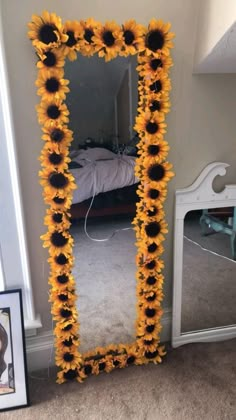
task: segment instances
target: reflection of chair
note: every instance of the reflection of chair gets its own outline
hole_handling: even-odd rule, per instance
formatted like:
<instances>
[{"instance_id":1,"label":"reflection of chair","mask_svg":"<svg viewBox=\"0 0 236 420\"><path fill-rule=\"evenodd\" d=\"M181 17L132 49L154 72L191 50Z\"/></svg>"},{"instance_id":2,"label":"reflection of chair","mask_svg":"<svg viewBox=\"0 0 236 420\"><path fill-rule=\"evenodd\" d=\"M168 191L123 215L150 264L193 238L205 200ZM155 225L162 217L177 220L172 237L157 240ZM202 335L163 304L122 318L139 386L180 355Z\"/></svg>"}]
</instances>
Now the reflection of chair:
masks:
<instances>
[{"instance_id":1,"label":"reflection of chair","mask_svg":"<svg viewBox=\"0 0 236 420\"><path fill-rule=\"evenodd\" d=\"M232 257L236 261L236 207L229 207L225 208L219 208L213 209L203 210L202 215L200 219L200 223L203 235L210 235L209 231L207 231L206 226L214 231L218 233L224 233L231 236L230 237Z\"/></svg>"}]
</instances>

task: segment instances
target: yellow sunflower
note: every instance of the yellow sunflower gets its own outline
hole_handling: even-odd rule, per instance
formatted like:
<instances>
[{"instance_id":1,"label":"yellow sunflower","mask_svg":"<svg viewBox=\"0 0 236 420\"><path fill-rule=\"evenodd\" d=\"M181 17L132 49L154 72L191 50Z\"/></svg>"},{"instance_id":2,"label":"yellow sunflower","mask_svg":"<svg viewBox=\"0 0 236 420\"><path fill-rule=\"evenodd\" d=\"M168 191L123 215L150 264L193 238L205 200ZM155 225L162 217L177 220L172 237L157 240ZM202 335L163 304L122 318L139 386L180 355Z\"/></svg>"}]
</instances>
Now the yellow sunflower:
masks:
<instances>
[{"instance_id":1,"label":"yellow sunflower","mask_svg":"<svg viewBox=\"0 0 236 420\"><path fill-rule=\"evenodd\" d=\"M76 336L78 335L79 325L74 319L70 319L64 322L57 322L56 326L54 330L54 333L56 337L61 338L64 340L69 340L71 337Z\"/></svg>"},{"instance_id":2,"label":"yellow sunflower","mask_svg":"<svg viewBox=\"0 0 236 420\"><path fill-rule=\"evenodd\" d=\"M121 57L122 56L128 57L127 56L136 54L138 50L140 52L144 50L145 46L144 45L144 35L146 30L144 26L136 23L135 19L131 19L124 23L122 27L123 33L123 47L120 53Z\"/></svg>"},{"instance_id":3,"label":"yellow sunflower","mask_svg":"<svg viewBox=\"0 0 236 420\"><path fill-rule=\"evenodd\" d=\"M70 320L72 325L73 322L77 322L78 313L76 308L74 305L72 306L67 305L62 303L61 305L56 305L56 306L52 308L51 312L53 316L53 319L60 322L63 326L63 328L66 328L64 324L66 323L64 322Z\"/></svg>"},{"instance_id":4,"label":"yellow sunflower","mask_svg":"<svg viewBox=\"0 0 236 420\"><path fill-rule=\"evenodd\" d=\"M56 338L55 343L56 341L56 348L60 349L59 350L59 352L61 352L67 348L71 351L71 349L74 351L78 349L79 345L79 337L77 336L72 336L68 339L64 339L63 337Z\"/></svg>"},{"instance_id":5,"label":"yellow sunflower","mask_svg":"<svg viewBox=\"0 0 236 420\"><path fill-rule=\"evenodd\" d=\"M141 338L137 340L137 341L139 345L142 349L143 351L148 352L154 352L156 351L158 346L160 342L160 338L157 339L153 338L150 340L146 339L146 336L145 338Z\"/></svg>"},{"instance_id":6,"label":"yellow sunflower","mask_svg":"<svg viewBox=\"0 0 236 420\"><path fill-rule=\"evenodd\" d=\"M61 124L68 123L69 121L68 114L69 116L69 111L66 105L62 103L60 99L55 99L50 101L46 101L42 100L40 104L36 105L36 109L38 114L38 118L39 124L43 125L46 127L53 127L57 124Z\"/></svg>"},{"instance_id":7,"label":"yellow sunflower","mask_svg":"<svg viewBox=\"0 0 236 420\"><path fill-rule=\"evenodd\" d=\"M151 352L152 351L145 351L144 356L143 363L146 364L150 363L151 362L155 364L160 363L162 363L162 356L163 356L167 353L163 350L163 346L158 346L155 351Z\"/></svg>"},{"instance_id":8,"label":"yellow sunflower","mask_svg":"<svg viewBox=\"0 0 236 420\"><path fill-rule=\"evenodd\" d=\"M149 93L154 93L158 95L157 99L161 98L163 94L168 94L171 89L171 83L170 79L166 73L159 73L157 78L151 79L145 79L144 90L144 94L145 96L151 94Z\"/></svg>"},{"instance_id":9,"label":"yellow sunflower","mask_svg":"<svg viewBox=\"0 0 236 420\"><path fill-rule=\"evenodd\" d=\"M133 364L138 365L142 364L141 363L140 355L139 346L138 347L136 342L135 344L127 347L127 354L126 365L128 365L128 366Z\"/></svg>"},{"instance_id":10,"label":"yellow sunflower","mask_svg":"<svg viewBox=\"0 0 236 420\"><path fill-rule=\"evenodd\" d=\"M165 118L164 118L163 114L159 114L158 112L153 113L153 114L149 111L150 112L143 113L137 116L136 119L136 123L134 127L134 129L138 132L140 136L145 136L145 139L152 139L154 138L159 139L163 139L163 136L166 132L166 123L164 122Z\"/></svg>"},{"instance_id":11,"label":"yellow sunflower","mask_svg":"<svg viewBox=\"0 0 236 420\"><path fill-rule=\"evenodd\" d=\"M76 303L77 297L74 290L71 291L67 290L63 290L59 292L54 290L55 291L51 291L49 301L53 303L53 307L55 307L64 303L65 303L70 306Z\"/></svg>"},{"instance_id":12,"label":"yellow sunflower","mask_svg":"<svg viewBox=\"0 0 236 420\"><path fill-rule=\"evenodd\" d=\"M37 94L42 97L43 100L51 102L56 99L60 100L64 100L66 97L66 93L71 90L66 86L69 84L69 80L63 79L64 71L61 69L53 69L47 70L41 69L43 70L39 70L38 77L35 83L38 88Z\"/></svg>"},{"instance_id":13,"label":"yellow sunflower","mask_svg":"<svg viewBox=\"0 0 236 420\"><path fill-rule=\"evenodd\" d=\"M43 11L42 16L32 15L32 21L28 24L29 30L28 35L32 42L33 46L41 51L46 51L51 48L58 47L62 42L66 42L68 38L67 34L63 34L63 28L61 18L54 13L50 13L47 11Z\"/></svg>"},{"instance_id":14,"label":"yellow sunflower","mask_svg":"<svg viewBox=\"0 0 236 420\"><path fill-rule=\"evenodd\" d=\"M165 236L164 235L168 233L167 224L164 220L162 220L158 222L156 221L151 221L144 223L141 227L141 238L147 237L153 239L154 239L156 244L159 245L165 240Z\"/></svg>"},{"instance_id":15,"label":"yellow sunflower","mask_svg":"<svg viewBox=\"0 0 236 420\"><path fill-rule=\"evenodd\" d=\"M62 231L67 230L70 228L71 224L68 212L64 212L59 210L49 209L46 210L46 215L44 219L44 223L47 227L48 225L48 230L51 231L55 230L55 228Z\"/></svg>"},{"instance_id":16,"label":"yellow sunflower","mask_svg":"<svg viewBox=\"0 0 236 420\"><path fill-rule=\"evenodd\" d=\"M136 220L136 217L132 223L133 224L140 224L135 221L141 220L142 223L145 223L149 221L154 221L154 220L158 222L163 219L164 219L165 215L165 213L162 206L160 204L158 207L155 205L149 207L147 206L143 206L141 202L137 203L137 211L138 215Z\"/></svg>"},{"instance_id":17,"label":"yellow sunflower","mask_svg":"<svg viewBox=\"0 0 236 420\"><path fill-rule=\"evenodd\" d=\"M172 165L168 162L167 162L160 163L155 163L150 165L149 167L145 168L144 174L145 180L149 180L154 182L157 184L155 185L158 190L166 187L167 181L168 183L173 176L174 178L174 172L170 170L172 169Z\"/></svg>"},{"instance_id":18,"label":"yellow sunflower","mask_svg":"<svg viewBox=\"0 0 236 420\"><path fill-rule=\"evenodd\" d=\"M157 245L154 239L148 238L148 240L146 241L141 241L143 240L138 241L136 245L137 245L138 249L137 256L137 261L139 261L141 255L144 261L148 259L159 257L164 253L164 248L162 244Z\"/></svg>"},{"instance_id":19,"label":"yellow sunflower","mask_svg":"<svg viewBox=\"0 0 236 420\"><path fill-rule=\"evenodd\" d=\"M93 40L94 34L94 30L97 29L101 28L103 26L98 22L96 21L92 18L90 18L85 21L81 20L80 23L80 38L78 42L81 53L86 56L92 56L95 52L95 48Z\"/></svg>"},{"instance_id":20,"label":"yellow sunflower","mask_svg":"<svg viewBox=\"0 0 236 420\"><path fill-rule=\"evenodd\" d=\"M68 147L71 143L73 139L73 135L72 131L68 129L69 128L65 125L59 124L53 124L55 125L44 127L42 129L44 133L42 136L42 140L46 141L47 142L51 142L58 145Z\"/></svg>"},{"instance_id":21,"label":"yellow sunflower","mask_svg":"<svg viewBox=\"0 0 236 420\"><path fill-rule=\"evenodd\" d=\"M137 309L138 315L138 323L139 321L141 322L147 320L148 320L152 323L154 322L158 322L159 319L161 315L162 311L160 308L139 307L138 307Z\"/></svg>"},{"instance_id":22,"label":"yellow sunflower","mask_svg":"<svg viewBox=\"0 0 236 420\"><path fill-rule=\"evenodd\" d=\"M68 148L66 145L59 145L55 143L46 143L43 149L39 158L41 162L41 166L44 167L53 172L55 170L59 171L67 170L68 168L68 164L71 160L68 156L69 153Z\"/></svg>"},{"instance_id":23,"label":"yellow sunflower","mask_svg":"<svg viewBox=\"0 0 236 420\"><path fill-rule=\"evenodd\" d=\"M49 276L48 282L51 286L52 287L51 292L57 291L55 292L59 293L62 292L65 290L73 290L75 287L75 281L72 275L66 270L65 272L54 273Z\"/></svg>"},{"instance_id":24,"label":"yellow sunflower","mask_svg":"<svg viewBox=\"0 0 236 420\"><path fill-rule=\"evenodd\" d=\"M43 70L54 68L63 68L65 63L65 58L63 54L63 52L61 48L56 48L45 52L46 51L37 51L37 54L40 60L37 63L37 67L40 69L45 69Z\"/></svg>"},{"instance_id":25,"label":"yellow sunflower","mask_svg":"<svg viewBox=\"0 0 236 420\"><path fill-rule=\"evenodd\" d=\"M159 73L168 73L169 69L173 66L173 62L170 56L163 56L157 57L142 55L138 55L138 61L137 72L138 70L140 76L145 78L146 79L150 79L157 78L159 77Z\"/></svg>"},{"instance_id":26,"label":"yellow sunflower","mask_svg":"<svg viewBox=\"0 0 236 420\"><path fill-rule=\"evenodd\" d=\"M157 322L151 321L151 323L147 324L144 320L141 322L137 323L137 337L141 338L142 337L143 337L148 340L151 340L152 338L157 339L162 329L162 326Z\"/></svg>"},{"instance_id":27,"label":"yellow sunflower","mask_svg":"<svg viewBox=\"0 0 236 420\"><path fill-rule=\"evenodd\" d=\"M98 28L94 29L94 35L93 40L95 47L95 51L98 52L99 57L104 57L105 61L109 61L117 56L120 51L123 44L122 33L121 27L113 21L107 21L105 25Z\"/></svg>"},{"instance_id":28,"label":"yellow sunflower","mask_svg":"<svg viewBox=\"0 0 236 420\"><path fill-rule=\"evenodd\" d=\"M170 111L170 104L169 97L168 93L164 92L160 95L161 94L155 94L155 92L152 93L147 95L146 95L145 99L142 103L138 108L138 112L156 112L166 114Z\"/></svg>"},{"instance_id":29,"label":"yellow sunflower","mask_svg":"<svg viewBox=\"0 0 236 420\"><path fill-rule=\"evenodd\" d=\"M147 268L145 267L143 262L140 263L140 260L137 260L137 264L138 268L136 275L136 277L137 281L142 283L143 290L149 290L152 288L150 287L145 288L147 287L145 286L152 286L153 288L154 284L156 287L163 284L164 278L161 273L165 266L164 265L164 261L159 258L157 258L153 261L155 261L155 266L153 269ZM147 260L145 261L150 262L153 260L149 259L151 260Z\"/></svg>"},{"instance_id":30,"label":"yellow sunflower","mask_svg":"<svg viewBox=\"0 0 236 420\"><path fill-rule=\"evenodd\" d=\"M82 363L82 359L81 354L77 351L64 351L66 352L62 352L56 355L55 359L56 365L61 367L63 369L75 369Z\"/></svg>"},{"instance_id":31,"label":"yellow sunflower","mask_svg":"<svg viewBox=\"0 0 236 420\"><path fill-rule=\"evenodd\" d=\"M159 142L152 142L148 145L147 142L143 148L143 152L139 151L138 150L138 154L140 154L142 159L142 163L144 167L148 167L156 163L161 163L165 161L168 154L170 148L167 142L163 140Z\"/></svg>"},{"instance_id":32,"label":"yellow sunflower","mask_svg":"<svg viewBox=\"0 0 236 420\"><path fill-rule=\"evenodd\" d=\"M158 205L158 203L163 203L166 199L167 194L167 190L166 187L162 188L157 188L156 183L155 181L150 181L152 182L145 183L145 185L137 189L137 194L140 198L144 200L144 204L145 202L149 207L153 205Z\"/></svg>"},{"instance_id":33,"label":"yellow sunflower","mask_svg":"<svg viewBox=\"0 0 236 420\"><path fill-rule=\"evenodd\" d=\"M61 172L56 170L52 171L51 168L45 168L41 171L39 171L39 175L41 178L40 184L44 187L44 192L45 196L50 195L55 198L55 194L59 191L63 192L66 195L71 194L72 190L77 188L74 182L74 178L72 174L69 172L63 171Z\"/></svg>"},{"instance_id":34,"label":"yellow sunflower","mask_svg":"<svg viewBox=\"0 0 236 420\"><path fill-rule=\"evenodd\" d=\"M72 202L72 198L73 200L72 194L68 193L66 193L63 191L56 191L55 189L55 194L52 193L52 191L46 192L48 193L43 193L44 201L47 205L50 205L52 209L58 210L59 209L62 211L67 211L71 208Z\"/></svg>"},{"instance_id":35,"label":"yellow sunflower","mask_svg":"<svg viewBox=\"0 0 236 420\"><path fill-rule=\"evenodd\" d=\"M169 32L171 25L170 23L165 23L161 20L152 19L149 24L147 34L146 32L145 45L147 49L146 52L149 55L155 54L153 55L161 54L169 56L170 52L169 53L170 48L173 48L173 42L171 41L174 37L174 33Z\"/></svg>"},{"instance_id":36,"label":"yellow sunflower","mask_svg":"<svg viewBox=\"0 0 236 420\"><path fill-rule=\"evenodd\" d=\"M55 229L53 232L49 231L45 234L40 237L42 241L44 241L43 247L45 248L48 247L49 249L50 255L55 255L58 251L59 248L61 252L66 253L71 251L74 241L72 237L68 231L64 231L62 232L58 230Z\"/></svg>"},{"instance_id":37,"label":"yellow sunflower","mask_svg":"<svg viewBox=\"0 0 236 420\"><path fill-rule=\"evenodd\" d=\"M164 280L164 276L163 275L159 273L154 275L153 274L149 274L149 275L145 277L140 268L138 275L137 274L138 285L143 291L147 292L151 292L154 290L154 286L156 290L157 289L162 290ZM142 278L139 277L142 276Z\"/></svg>"},{"instance_id":38,"label":"yellow sunflower","mask_svg":"<svg viewBox=\"0 0 236 420\"><path fill-rule=\"evenodd\" d=\"M77 21L66 21L65 25L64 26L64 33L69 37L63 46L63 52L65 56L67 56L70 61L72 61L76 60L77 56L77 51L78 51L80 47L78 41L78 40L81 35L81 26L79 22Z\"/></svg>"}]
</instances>

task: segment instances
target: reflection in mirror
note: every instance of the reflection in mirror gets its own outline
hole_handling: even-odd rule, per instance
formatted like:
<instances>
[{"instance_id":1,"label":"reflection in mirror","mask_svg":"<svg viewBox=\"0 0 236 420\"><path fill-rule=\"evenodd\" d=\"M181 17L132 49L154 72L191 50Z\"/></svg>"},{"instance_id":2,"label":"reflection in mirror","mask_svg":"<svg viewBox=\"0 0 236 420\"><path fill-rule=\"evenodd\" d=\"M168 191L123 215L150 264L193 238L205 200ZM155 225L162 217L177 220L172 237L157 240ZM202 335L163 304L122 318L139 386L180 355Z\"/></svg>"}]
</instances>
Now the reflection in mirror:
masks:
<instances>
[{"instance_id":1,"label":"reflection in mirror","mask_svg":"<svg viewBox=\"0 0 236 420\"><path fill-rule=\"evenodd\" d=\"M133 129L137 109L138 83L136 57L124 58L120 57L108 63L95 56L90 58L79 56L77 61L65 63L65 78L70 79L70 91L66 102L70 112L70 127L75 135L70 152L71 161L70 170L74 177L77 187L73 196L71 233L75 241L74 250L75 263L73 273L80 293L78 301L81 345L81 351L85 352L97 346L103 346L113 343L129 343L135 339L136 300L135 261L136 252L134 231L131 223L135 215L137 197L136 192L138 180L134 173L136 154L136 146L138 139Z\"/></svg>"},{"instance_id":2,"label":"reflection in mirror","mask_svg":"<svg viewBox=\"0 0 236 420\"><path fill-rule=\"evenodd\" d=\"M234 234L236 222L236 213L233 207L229 208L220 208L191 211L185 215L184 224L183 264L182 301L181 324L181 333L236 324L236 285L235 278L236 268L234 260L235 256L236 244L234 240Z\"/></svg>"}]
</instances>

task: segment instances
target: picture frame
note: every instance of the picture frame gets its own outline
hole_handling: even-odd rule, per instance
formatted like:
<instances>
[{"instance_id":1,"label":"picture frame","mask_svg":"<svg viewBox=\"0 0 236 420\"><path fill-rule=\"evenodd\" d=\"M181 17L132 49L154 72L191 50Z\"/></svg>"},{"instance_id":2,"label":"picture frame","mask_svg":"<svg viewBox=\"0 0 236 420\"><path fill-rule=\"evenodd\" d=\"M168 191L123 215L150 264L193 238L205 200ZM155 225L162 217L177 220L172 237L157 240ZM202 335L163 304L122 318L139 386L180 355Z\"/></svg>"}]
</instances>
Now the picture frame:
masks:
<instances>
[{"instance_id":1,"label":"picture frame","mask_svg":"<svg viewBox=\"0 0 236 420\"><path fill-rule=\"evenodd\" d=\"M14 289L0 292L0 412L13 409L26 407L29 406L29 399L27 375L27 369L26 354L24 330L23 315L22 294L21 289Z\"/></svg>"}]
</instances>

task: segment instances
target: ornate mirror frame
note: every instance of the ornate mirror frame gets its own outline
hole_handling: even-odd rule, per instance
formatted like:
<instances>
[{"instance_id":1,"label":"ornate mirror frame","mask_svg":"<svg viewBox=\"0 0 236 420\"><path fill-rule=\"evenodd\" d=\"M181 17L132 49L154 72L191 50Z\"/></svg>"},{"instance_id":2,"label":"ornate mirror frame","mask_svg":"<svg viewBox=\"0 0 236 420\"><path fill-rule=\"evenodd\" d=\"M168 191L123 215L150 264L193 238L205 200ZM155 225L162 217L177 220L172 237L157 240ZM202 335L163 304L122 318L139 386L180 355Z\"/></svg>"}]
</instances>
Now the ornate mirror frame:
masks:
<instances>
[{"instance_id":1,"label":"ornate mirror frame","mask_svg":"<svg viewBox=\"0 0 236 420\"><path fill-rule=\"evenodd\" d=\"M175 217L174 246L174 272L173 295L173 308L172 331L172 347L176 348L184 344L196 342L206 342L219 341L234 338L236 337L236 325L226 325L221 327L207 328L201 330L184 332L181 331L182 294L183 262L184 218L189 211L207 209L236 206L236 185L226 185L223 191L216 193L212 187L214 179L218 176L224 176L226 173L226 169L230 165L220 162L213 162L206 166L192 185L183 189L176 190Z\"/></svg>"},{"instance_id":2,"label":"ornate mirror frame","mask_svg":"<svg viewBox=\"0 0 236 420\"><path fill-rule=\"evenodd\" d=\"M107 22L103 25L92 18L86 20L62 22L56 14L44 11L41 16L33 15L28 34L36 51L38 74L36 84L41 101L37 106L38 120L42 127L44 146L40 157L42 168L40 174L44 200L49 207L45 217L45 224L49 230L42 237L45 247L49 248L50 277L49 275L51 310L55 324L56 363L60 368L57 381L61 383L71 379L77 379L80 383L90 374L98 374L103 371L109 372L115 368L120 368L131 364L160 363L165 352L164 347L160 345L160 339L164 277L162 272L164 265L160 256L164 253L163 243L167 229L163 207L167 192L167 183L173 176L172 165L166 161L169 147L164 138L166 131L165 118L170 109L169 94L171 87L169 76L169 70L172 65L170 54L173 35L170 31L170 23L165 24L160 20L151 19L148 29L130 19L121 26L113 21ZM70 223L70 210L73 190L75 186L72 174L68 172L69 149L72 139L72 132L68 129L69 113L65 102L69 81L64 79L64 69L65 59L75 60L78 53L89 57L96 54L108 61L118 56L127 56L137 54L139 79L138 86L139 98L135 129L139 135L138 153L135 172L140 181L138 189L140 200L137 205L136 217L133 222L137 241L137 275L137 304L136 341L130 344L109 345L103 348L98 347L91 351L81 354L79 350L79 323L76 302L77 298L75 281L72 275L73 257L73 239L69 233Z\"/></svg>"}]
</instances>

